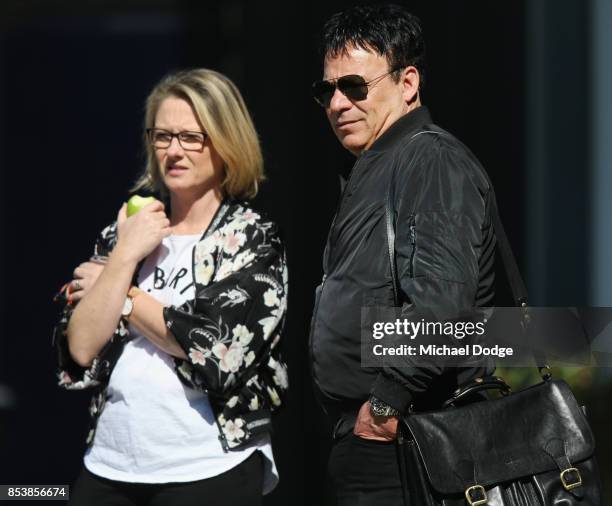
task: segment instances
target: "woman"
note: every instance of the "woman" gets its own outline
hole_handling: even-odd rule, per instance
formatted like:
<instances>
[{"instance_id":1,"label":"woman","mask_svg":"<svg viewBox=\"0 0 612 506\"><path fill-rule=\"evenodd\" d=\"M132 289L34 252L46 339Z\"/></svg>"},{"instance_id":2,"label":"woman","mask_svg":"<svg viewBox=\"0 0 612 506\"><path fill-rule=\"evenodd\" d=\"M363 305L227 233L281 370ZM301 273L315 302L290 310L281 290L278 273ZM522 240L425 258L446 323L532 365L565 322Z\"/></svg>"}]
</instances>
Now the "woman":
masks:
<instances>
[{"instance_id":1,"label":"woman","mask_svg":"<svg viewBox=\"0 0 612 506\"><path fill-rule=\"evenodd\" d=\"M71 504L216 505L257 505L278 479L270 444L270 412L278 407L287 388L287 371L279 356L278 344L286 310L287 273L283 249L275 226L239 199L253 197L263 176L262 157L254 127L239 91L228 78L212 70L198 69L169 75L156 86L146 101L145 134L148 165L133 191L148 190L161 197L128 218L126 203L119 210L117 221L102 231L95 247L95 257L78 267L64 293L66 304L61 321L54 332L60 363L59 384L68 389L95 388L90 410L92 421L82 472L72 490Z\"/></svg>"}]
</instances>

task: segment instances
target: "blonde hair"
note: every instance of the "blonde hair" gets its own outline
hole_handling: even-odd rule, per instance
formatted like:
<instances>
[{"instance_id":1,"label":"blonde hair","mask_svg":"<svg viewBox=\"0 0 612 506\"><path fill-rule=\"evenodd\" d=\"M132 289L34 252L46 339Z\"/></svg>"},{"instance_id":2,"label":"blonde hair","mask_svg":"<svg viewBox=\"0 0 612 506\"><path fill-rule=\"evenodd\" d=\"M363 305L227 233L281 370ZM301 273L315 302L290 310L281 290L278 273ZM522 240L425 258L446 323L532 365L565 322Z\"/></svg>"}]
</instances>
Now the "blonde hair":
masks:
<instances>
[{"instance_id":1,"label":"blonde hair","mask_svg":"<svg viewBox=\"0 0 612 506\"><path fill-rule=\"evenodd\" d=\"M163 78L155 87L146 100L144 138L146 149L146 168L130 191L146 190L158 193L164 198L168 195L155 154L155 150L146 137L146 129L155 127L155 117L162 102L169 97L175 97L183 99L190 103L198 120L224 163L225 176L221 186L224 193L233 198L252 198L257 194L259 182L264 179L262 154L257 134L253 122L239 90L229 78L215 71L202 68L173 73Z\"/></svg>"}]
</instances>

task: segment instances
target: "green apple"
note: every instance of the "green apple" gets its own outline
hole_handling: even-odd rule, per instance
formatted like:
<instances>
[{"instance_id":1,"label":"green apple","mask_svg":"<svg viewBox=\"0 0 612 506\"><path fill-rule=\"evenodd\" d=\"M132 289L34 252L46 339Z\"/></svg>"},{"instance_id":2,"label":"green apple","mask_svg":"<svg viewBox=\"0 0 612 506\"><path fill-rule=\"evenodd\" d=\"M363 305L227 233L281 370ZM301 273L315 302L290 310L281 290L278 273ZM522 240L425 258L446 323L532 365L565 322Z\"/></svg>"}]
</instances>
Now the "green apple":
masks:
<instances>
[{"instance_id":1,"label":"green apple","mask_svg":"<svg viewBox=\"0 0 612 506\"><path fill-rule=\"evenodd\" d=\"M128 200L127 205L127 216L129 217L135 214L148 204L155 201L155 197L142 197L138 195L134 195Z\"/></svg>"}]
</instances>

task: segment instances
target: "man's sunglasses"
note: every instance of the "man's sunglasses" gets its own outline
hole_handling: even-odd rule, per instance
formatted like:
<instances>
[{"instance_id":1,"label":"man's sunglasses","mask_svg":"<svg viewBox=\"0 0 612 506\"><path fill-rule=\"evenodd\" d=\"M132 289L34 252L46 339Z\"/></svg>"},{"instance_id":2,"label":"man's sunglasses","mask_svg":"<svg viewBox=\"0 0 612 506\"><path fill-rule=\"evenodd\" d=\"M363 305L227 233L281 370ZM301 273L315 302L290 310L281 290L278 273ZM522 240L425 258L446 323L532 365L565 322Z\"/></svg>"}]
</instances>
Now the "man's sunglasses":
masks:
<instances>
[{"instance_id":1,"label":"man's sunglasses","mask_svg":"<svg viewBox=\"0 0 612 506\"><path fill-rule=\"evenodd\" d=\"M395 72L400 69L396 68L367 82L361 75L346 75L334 80L325 80L317 81L312 84L312 93L314 98L318 104L325 108L329 107L331 99L335 92L336 88L348 98L353 101L365 100L367 98L369 87L375 85L385 77Z\"/></svg>"}]
</instances>

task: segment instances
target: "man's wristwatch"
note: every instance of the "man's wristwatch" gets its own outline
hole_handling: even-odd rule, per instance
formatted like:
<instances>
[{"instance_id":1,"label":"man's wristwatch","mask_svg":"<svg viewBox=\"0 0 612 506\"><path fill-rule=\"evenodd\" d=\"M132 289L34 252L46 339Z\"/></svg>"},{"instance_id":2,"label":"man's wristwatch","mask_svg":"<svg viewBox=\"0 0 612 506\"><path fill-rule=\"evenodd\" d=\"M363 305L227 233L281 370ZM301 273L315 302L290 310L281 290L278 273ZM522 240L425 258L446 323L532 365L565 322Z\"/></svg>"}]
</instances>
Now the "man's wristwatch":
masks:
<instances>
[{"instance_id":1,"label":"man's wristwatch","mask_svg":"<svg viewBox=\"0 0 612 506\"><path fill-rule=\"evenodd\" d=\"M127 294L121 314L122 317L127 318L130 316L133 310L134 303L133 300L140 291L137 287L133 286L129 290Z\"/></svg>"},{"instance_id":2,"label":"man's wristwatch","mask_svg":"<svg viewBox=\"0 0 612 506\"><path fill-rule=\"evenodd\" d=\"M370 411L373 416L383 416L387 417L399 415L399 411L395 409L389 405L375 397L376 396L371 396L369 400L370 404Z\"/></svg>"}]
</instances>

